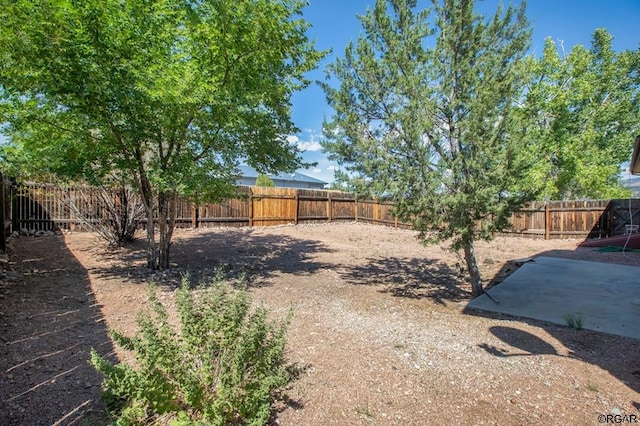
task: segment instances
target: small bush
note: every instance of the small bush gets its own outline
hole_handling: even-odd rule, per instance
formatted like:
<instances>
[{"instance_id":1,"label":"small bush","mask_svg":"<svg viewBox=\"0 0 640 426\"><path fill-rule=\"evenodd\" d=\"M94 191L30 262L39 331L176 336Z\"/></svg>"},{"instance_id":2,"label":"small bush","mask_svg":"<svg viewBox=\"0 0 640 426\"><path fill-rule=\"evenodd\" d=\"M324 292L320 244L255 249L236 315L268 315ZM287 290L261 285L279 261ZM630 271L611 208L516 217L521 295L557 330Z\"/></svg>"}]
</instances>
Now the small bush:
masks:
<instances>
[{"instance_id":1,"label":"small bush","mask_svg":"<svg viewBox=\"0 0 640 426\"><path fill-rule=\"evenodd\" d=\"M246 292L234 289L226 281L215 281L198 291L189 289L189 281L185 278L175 298L181 325L180 334L169 323L166 310L156 297L155 290L149 292L152 311L144 313L139 320L140 332L133 339L112 331L114 341L126 349L134 352L137 360L135 368L121 363L113 365L93 351L91 361L94 367L105 376L103 384L103 398L117 425L144 424L159 422L177 425L210 424L219 425L238 424L261 425L268 421L274 392L285 387L290 380L285 364L285 336L291 314L283 321L269 321L267 310L261 306L252 310L251 301Z\"/></svg>"},{"instance_id":2,"label":"small bush","mask_svg":"<svg viewBox=\"0 0 640 426\"><path fill-rule=\"evenodd\" d=\"M565 321L567 325L571 328L578 330L582 330L584 325L584 318L582 314L578 313L571 313L564 316Z\"/></svg>"}]
</instances>

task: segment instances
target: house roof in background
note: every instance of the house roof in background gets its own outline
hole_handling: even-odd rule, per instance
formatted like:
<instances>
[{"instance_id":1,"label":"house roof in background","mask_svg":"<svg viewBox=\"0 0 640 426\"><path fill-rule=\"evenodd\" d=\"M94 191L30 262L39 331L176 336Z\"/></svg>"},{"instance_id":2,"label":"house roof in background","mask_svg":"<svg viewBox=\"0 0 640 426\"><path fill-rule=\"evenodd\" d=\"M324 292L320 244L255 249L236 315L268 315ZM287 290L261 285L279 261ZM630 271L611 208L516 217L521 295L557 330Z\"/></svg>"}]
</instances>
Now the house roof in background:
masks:
<instances>
[{"instance_id":1,"label":"house roof in background","mask_svg":"<svg viewBox=\"0 0 640 426\"><path fill-rule=\"evenodd\" d=\"M320 180L298 172L290 173L267 174L271 179L275 179L283 181L291 181L304 182L318 184L327 184L327 182ZM259 174L255 169L249 166L245 165L240 165L239 169L243 177L252 178L257 178Z\"/></svg>"}]
</instances>

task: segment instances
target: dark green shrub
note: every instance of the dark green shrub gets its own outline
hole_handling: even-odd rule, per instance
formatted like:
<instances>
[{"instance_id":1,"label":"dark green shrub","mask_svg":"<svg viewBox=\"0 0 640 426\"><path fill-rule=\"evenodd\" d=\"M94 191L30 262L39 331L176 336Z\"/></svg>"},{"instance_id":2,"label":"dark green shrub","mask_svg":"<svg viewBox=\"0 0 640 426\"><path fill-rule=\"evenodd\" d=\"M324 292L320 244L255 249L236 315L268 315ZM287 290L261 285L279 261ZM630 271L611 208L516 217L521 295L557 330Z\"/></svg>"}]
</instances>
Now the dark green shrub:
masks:
<instances>
[{"instance_id":1,"label":"dark green shrub","mask_svg":"<svg viewBox=\"0 0 640 426\"><path fill-rule=\"evenodd\" d=\"M158 299L154 290L150 291L151 312L144 313L139 320L140 331L133 339L112 331L114 342L135 353L137 366L133 367L122 363L113 365L93 351L91 361L94 367L104 375L103 394L107 407L120 425L143 424L159 421L177 425L209 424L218 425L238 424L261 425L268 422L273 393L286 386L290 379L285 364L285 336L291 314L283 321L270 321L265 307L253 308L247 292L235 289L224 281L216 281L199 290L190 290L188 280L184 279L181 287L177 292L176 301L181 327L180 333L169 323L166 309Z\"/></svg>"}]
</instances>

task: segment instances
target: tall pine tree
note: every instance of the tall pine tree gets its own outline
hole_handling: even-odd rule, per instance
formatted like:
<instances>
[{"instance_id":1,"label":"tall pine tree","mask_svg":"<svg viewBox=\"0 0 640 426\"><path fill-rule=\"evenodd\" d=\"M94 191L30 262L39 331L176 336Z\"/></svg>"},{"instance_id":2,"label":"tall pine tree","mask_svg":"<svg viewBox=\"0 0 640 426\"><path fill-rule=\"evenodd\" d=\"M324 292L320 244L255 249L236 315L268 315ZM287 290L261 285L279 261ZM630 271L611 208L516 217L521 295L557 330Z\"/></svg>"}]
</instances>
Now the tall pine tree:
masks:
<instances>
[{"instance_id":1,"label":"tall pine tree","mask_svg":"<svg viewBox=\"0 0 640 426\"><path fill-rule=\"evenodd\" d=\"M527 166L518 162L521 137L513 129L513 109L522 87L517 65L530 44L530 28L525 16L525 5L499 10L488 20L474 12L474 0L435 0L432 10L417 10L417 0L378 0L373 9L360 17L364 35L347 47L344 57L330 66L329 73L339 84L324 83L328 101L336 112L325 127L325 150L346 169L346 176L367 192L390 198L396 203L396 213L401 219L411 222L425 243L448 240L453 250L464 252L474 297L484 292L474 250L474 242L480 239L489 239L493 232L506 227L508 215L533 195L518 190L517 184Z\"/></svg>"}]
</instances>

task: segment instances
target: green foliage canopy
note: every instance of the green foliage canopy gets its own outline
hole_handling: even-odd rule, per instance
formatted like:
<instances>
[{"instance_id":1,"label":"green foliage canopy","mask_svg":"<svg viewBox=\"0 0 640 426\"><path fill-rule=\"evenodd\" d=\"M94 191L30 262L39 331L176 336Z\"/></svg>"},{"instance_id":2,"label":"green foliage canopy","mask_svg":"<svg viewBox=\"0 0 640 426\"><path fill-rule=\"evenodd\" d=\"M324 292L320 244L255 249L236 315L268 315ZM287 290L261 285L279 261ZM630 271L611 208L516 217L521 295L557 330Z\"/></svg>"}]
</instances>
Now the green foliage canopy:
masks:
<instances>
[{"instance_id":1,"label":"green foliage canopy","mask_svg":"<svg viewBox=\"0 0 640 426\"><path fill-rule=\"evenodd\" d=\"M620 163L629 160L633 141L640 130L640 50L616 53L612 48L612 36L604 29L597 29L594 33L590 50L576 45L567 55L550 39L546 40L541 58L528 57L524 63L528 76L523 105L519 110L522 124L530 141L528 148L522 153L533 166L525 180L545 199L620 198L630 194L620 186L619 177Z\"/></svg>"},{"instance_id":2,"label":"green foliage canopy","mask_svg":"<svg viewBox=\"0 0 640 426\"><path fill-rule=\"evenodd\" d=\"M266 187L274 187L275 185L274 181L267 175L265 174L259 174L256 179L255 185L257 186Z\"/></svg>"},{"instance_id":3,"label":"green foliage canopy","mask_svg":"<svg viewBox=\"0 0 640 426\"><path fill-rule=\"evenodd\" d=\"M97 182L118 170L137 186L145 204L148 221L160 218L160 267L168 267L168 250L173 228L171 202L177 193L196 194L214 199L229 195L236 167L242 161L261 170L294 170L301 162L297 149L285 140L296 129L290 118L290 95L308 84L303 74L314 68L322 56L305 35L309 25L300 17L306 2L298 0L214 0L191 2L175 0L112 0L54 1L0 0L0 112L12 145L5 153L5 161L14 160L15 169L43 170L58 175ZM158 266L152 222L147 228L149 268Z\"/></svg>"}]
</instances>

